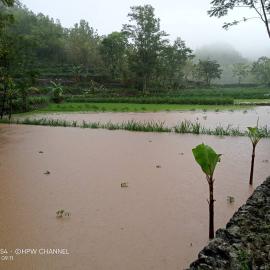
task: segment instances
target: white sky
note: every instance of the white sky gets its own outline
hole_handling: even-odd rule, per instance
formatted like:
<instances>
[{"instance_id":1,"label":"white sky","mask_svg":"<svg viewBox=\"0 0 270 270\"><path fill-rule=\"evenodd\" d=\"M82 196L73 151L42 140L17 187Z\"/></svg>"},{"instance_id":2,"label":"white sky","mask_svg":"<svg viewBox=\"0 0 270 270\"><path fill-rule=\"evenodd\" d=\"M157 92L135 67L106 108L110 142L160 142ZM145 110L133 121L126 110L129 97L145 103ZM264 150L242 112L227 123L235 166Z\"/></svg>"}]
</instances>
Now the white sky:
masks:
<instances>
[{"instance_id":1,"label":"white sky","mask_svg":"<svg viewBox=\"0 0 270 270\"><path fill-rule=\"evenodd\" d=\"M234 19L252 16L255 14L247 9L243 9L231 12L230 17L227 16L220 19L214 18L209 18L207 11L210 7L211 0L147 0L78 0L74 1L68 0L21 0L27 7L36 13L41 12L61 21L62 25L66 27L70 27L81 19L87 20L92 27L98 30L98 34L107 34L113 31L120 31L123 24L128 22L127 14L130 12L130 6L138 5L151 4L155 9L155 15L161 19L161 29L167 32L172 40L179 36L193 49L212 43L226 42L232 45L246 57L259 57L263 55L270 55L270 41L267 36L266 30L261 22L256 20L251 20L233 27L226 32L222 27L224 21L228 22Z\"/></svg>"}]
</instances>

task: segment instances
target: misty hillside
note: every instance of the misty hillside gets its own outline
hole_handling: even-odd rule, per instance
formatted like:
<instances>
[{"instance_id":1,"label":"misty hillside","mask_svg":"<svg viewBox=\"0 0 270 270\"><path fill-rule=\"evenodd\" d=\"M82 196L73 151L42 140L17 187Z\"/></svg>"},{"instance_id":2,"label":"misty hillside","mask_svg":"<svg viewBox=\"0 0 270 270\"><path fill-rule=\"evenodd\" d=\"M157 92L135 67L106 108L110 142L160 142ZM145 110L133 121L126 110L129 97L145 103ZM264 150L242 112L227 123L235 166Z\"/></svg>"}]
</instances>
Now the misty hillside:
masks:
<instances>
[{"instance_id":1,"label":"misty hillside","mask_svg":"<svg viewBox=\"0 0 270 270\"><path fill-rule=\"evenodd\" d=\"M200 48L195 51L195 61L208 59L215 60L221 65L223 72L222 76L220 80L216 81L216 83L224 84L229 83L237 83L237 79L233 76L232 67L233 69L233 64L242 63L251 63L248 59L243 57L240 52L237 51L232 45L225 43L213 43L215 44L206 45ZM252 78L247 78L245 82L249 83L252 82Z\"/></svg>"}]
</instances>

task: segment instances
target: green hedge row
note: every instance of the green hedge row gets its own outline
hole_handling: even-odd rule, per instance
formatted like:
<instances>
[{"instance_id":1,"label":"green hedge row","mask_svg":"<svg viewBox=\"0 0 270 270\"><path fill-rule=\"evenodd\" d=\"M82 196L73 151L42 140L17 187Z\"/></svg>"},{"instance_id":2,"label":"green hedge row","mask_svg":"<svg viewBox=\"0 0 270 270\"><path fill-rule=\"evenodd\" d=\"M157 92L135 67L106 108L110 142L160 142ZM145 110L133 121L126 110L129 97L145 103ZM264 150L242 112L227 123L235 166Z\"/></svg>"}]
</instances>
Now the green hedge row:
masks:
<instances>
[{"instance_id":1,"label":"green hedge row","mask_svg":"<svg viewBox=\"0 0 270 270\"><path fill-rule=\"evenodd\" d=\"M70 96L65 98L65 102L82 103L126 103L149 104L173 104L206 105L234 105L234 101L233 98L227 97L121 97L99 98L92 98L81 96Z\"/></svg>"}]
</instances>

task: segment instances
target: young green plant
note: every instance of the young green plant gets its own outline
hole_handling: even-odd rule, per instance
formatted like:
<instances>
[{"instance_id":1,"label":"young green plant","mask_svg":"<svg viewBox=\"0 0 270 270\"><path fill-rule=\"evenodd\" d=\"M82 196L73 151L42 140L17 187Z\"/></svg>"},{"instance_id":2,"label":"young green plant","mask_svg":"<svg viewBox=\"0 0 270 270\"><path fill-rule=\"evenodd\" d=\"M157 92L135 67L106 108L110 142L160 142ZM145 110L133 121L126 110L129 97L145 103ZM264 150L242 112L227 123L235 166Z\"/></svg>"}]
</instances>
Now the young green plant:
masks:
<instances>
[{"instance_id":1,"label":"young green plant","mask_svg":"<svg viewBox=\"0 0 270 270\"><path fill-rule=\"evenodd\" d=\"M255 127L248 127L248 136L250 139L252 143L252 155L251 164L250 177L249 184L252 185L253 185L254 166L255 159L255 155L256 147L260 140L263 136L263 135L260 131L257 123L257 126Z\"/></svg>"},{"instance_id":2,"label":"young green plant","mask_svg":"<svg viewBox=\"0 0 270 270\"><path fill-rule=\"evenodd\" d=\"M214 204L215 200L214 199L214 177L213 179L215 169L217 164L220 160L221 154L217 154L210 146L203 144L199 144L196 148L192 149L193 154L196 161L200 166L203 172L205 173L206 177L209 187L209 198L208 202L209 206L209 239L213 239L214 237Z\"/></svg>"}]
</instances>

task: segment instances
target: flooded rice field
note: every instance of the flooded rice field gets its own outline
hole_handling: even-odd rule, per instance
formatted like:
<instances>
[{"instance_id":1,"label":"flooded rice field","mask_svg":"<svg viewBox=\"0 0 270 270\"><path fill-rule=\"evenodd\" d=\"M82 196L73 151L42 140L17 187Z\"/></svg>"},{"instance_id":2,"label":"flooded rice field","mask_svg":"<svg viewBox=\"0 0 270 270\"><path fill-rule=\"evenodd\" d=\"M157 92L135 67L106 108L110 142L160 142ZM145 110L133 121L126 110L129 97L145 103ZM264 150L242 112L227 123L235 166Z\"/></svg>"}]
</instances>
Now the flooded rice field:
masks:
<instances>
[{"instance_id":1,"label":"flooded rice field","mask_svg":"<svg viewBox=\"0 0 270 270\"><path fill-rule=\"evenodd\" d=\"M226 127L230 125L235 128L239 127L240 130L245 130L249 126L255 126L259 117L259 126L270 126L270 106L261 106L260 107L256 107L247 110L221 111L216 112L214 111L184 111L162 112L129 113L125 112L121 113L114 112L96 113L92 112L88 113L57 113L37 114L31 115L30 118L41 119L39 118L58 119L72 121L76 121L81 124L83 121L90 122L96 122L105 123L109 122L116 123L122 123L130 120L141 121L159 121L164 122L169 127L173 127L182 121L187 120L194 122L198 121L204 126L208 128L214 128L218 126Z\"/></svg>"},{"instance_id":2,"label":"flooded rice field","mask_svg":"<svg viewBox=\"0 0 270 270\"><path fill-rule=\"evenodd\" d=\"M32 269L45 270L73 269L80 270L136 270L140 269L169 270L183 269L196 258L198 253L208 241L208 206L206 200L208 196L208 185L199 167L194 160L191 149L201 142L207 143L223 154L222 159L216 170L215 195L215 222L216 228L223 227L239 206L243 204L253 190L248 184L251 153L251 145L247 137L225 137L203 136L99 130L91 130L71 128L4 125L0 125L0 237L1 247L13 250L20 248L45 249L53 248L66 249L69 255L20 255L14 256L14 261L2 262L0 268L10 270ZM262 139L257 148L255 175L255 186L259 185L270 173L270 139ZM255 112L251 123L246 123L244 112L208 113L208 117L217 121L220 115L226 116L229 122L231 113L238 117L242 125L252 124L258 119ZM158 115L139 114L106 114L113 117L143 117L158 117ZM99 114L69 114L62 117L78 117L78 120L86 116L96 121ZM182 113L168 113L163 120L177 122ZM56 212L62 208L71 215L57 219ZM200 113L195 112L182 115L193 117L197 117ZM235 196L235 201L230 204L227 200L227 196ZM123 181L128 187L121 188Z\"/></svg>"}]
</instances>

